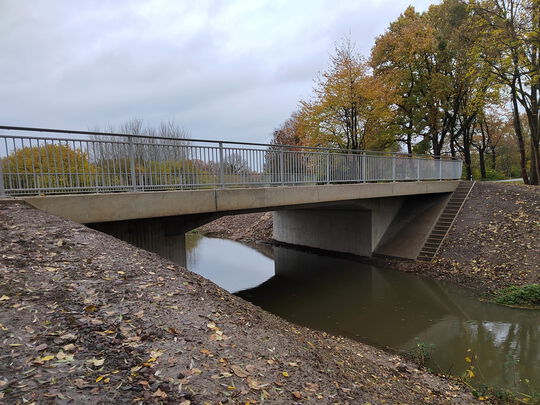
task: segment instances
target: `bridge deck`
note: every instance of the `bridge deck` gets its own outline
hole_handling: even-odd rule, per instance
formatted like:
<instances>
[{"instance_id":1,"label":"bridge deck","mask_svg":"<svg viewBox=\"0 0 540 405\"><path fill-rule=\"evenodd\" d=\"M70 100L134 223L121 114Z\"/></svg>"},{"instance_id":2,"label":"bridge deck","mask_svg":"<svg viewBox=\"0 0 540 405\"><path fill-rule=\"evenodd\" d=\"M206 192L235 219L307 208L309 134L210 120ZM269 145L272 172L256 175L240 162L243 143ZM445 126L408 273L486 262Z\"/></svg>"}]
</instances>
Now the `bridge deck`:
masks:
<instances>
[{"instance_id":1,"label":"bridge deck","mask_svg":"<svg viewBox=\"0 0 540 405\"><path fill-rule=\"evenodd\" d=\"M420 181L418 182L370 183L357 184L280 187L243 188L201 190L166 191L156 192L131 192L117 193L34 196L21 198L38 209L82 223L106 222L136 219L211 213L232 213L242 211L272 210L327 203L335 203L375 198L405 196L454 192L460 181Z\"/></svg>"}]
</instances>

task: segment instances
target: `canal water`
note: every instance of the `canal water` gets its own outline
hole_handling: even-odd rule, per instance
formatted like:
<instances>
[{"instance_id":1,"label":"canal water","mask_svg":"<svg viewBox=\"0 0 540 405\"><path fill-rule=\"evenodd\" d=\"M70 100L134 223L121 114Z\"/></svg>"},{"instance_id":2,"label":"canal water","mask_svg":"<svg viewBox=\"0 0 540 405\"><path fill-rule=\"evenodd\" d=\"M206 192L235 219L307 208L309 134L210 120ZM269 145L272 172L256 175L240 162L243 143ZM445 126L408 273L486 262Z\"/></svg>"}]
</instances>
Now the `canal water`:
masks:
<instances>
[{"instance_id":1,"label":"canal water","mask_svg":"<svg viewBox=\"0 0 540 405\"><path fill-rule=\"evenodd\" d=\"M261 252L245 245L228 240L208 238L189 233L186 237L188 268L235 294L272 313L297 324L343 336L378 346L408 352L416 356L428 357L426 366L435 371L460 375L473 372L472 383L496 386L526 393L540 392L540 315L539 311L510 308L476 300L466 289L449 284L398 271L380 268L350 259L339 258L281 247L266 248L267 252Z\"/></svg>"}]
</instances>

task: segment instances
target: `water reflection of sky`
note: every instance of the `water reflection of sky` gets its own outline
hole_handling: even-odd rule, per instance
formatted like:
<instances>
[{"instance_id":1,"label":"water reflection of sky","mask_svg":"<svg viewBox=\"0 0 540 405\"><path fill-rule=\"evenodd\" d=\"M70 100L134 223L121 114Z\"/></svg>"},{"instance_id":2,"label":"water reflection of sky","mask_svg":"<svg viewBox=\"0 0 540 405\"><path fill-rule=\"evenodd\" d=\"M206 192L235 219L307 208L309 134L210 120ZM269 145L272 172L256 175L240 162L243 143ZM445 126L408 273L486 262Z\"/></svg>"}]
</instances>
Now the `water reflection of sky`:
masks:
<instances>
[{"instance_id":1,"label":"water reflection of sky","mask_svg":"<svg viewBox=\"0 0 540 405\"><path fill-rule=\"evenodd\" d=\"M274 275L274 261L266 257L255 250L239 243L227 240L201 237L195 234L186 234L187 266L190 270L204 276L228 291L235 292L257 286Z\"/></svg>"},{"instance_id":2,"label":"water reflection of sky","mask_svg":"<svg viewBox=\"0 0 540 405\"><path fill-rule=\"evenodd\" d=\"M208 278L224 288L283 318L302 325L378 345L406 351L415 349L418 342L434 346L432 359L428 365L435 370L460 375L473 364L477 373L476 381L527 392L540 391L540 325L538 312L504 307L479 301L464 289L402 272L378 268L355 261L280 248L274 248L275 262L249 247L226 240L202 238L190 235L187 240L188 254L188 268ZM471 365L464 358L469 356L473 361Z\"/></svg>"}]
</instances>

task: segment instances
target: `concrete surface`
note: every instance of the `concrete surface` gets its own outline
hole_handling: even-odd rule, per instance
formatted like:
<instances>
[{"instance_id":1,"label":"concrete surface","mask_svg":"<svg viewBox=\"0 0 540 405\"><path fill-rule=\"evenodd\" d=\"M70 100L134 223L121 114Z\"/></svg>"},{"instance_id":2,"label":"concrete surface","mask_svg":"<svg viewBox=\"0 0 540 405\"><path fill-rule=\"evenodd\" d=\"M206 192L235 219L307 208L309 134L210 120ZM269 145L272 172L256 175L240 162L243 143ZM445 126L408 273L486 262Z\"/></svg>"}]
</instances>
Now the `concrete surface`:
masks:
<instances>
[{"instance_id":1,"label":"concrete surface","mask_svg":"<svg viewBox=\"0 0 540 405\"><path fill-rule=\"evenodd\" d=\"M460 181L422 181L420 182L373 183L334 185L320 185L285 187L250 188L151 192L36 196L20 198L33 206L44 211L85 224L89 223L104 222L208 213L233 213L243 211L271 210L305 204L311 204L424 194L453 192Z\"/></svg>"}]
</instances>

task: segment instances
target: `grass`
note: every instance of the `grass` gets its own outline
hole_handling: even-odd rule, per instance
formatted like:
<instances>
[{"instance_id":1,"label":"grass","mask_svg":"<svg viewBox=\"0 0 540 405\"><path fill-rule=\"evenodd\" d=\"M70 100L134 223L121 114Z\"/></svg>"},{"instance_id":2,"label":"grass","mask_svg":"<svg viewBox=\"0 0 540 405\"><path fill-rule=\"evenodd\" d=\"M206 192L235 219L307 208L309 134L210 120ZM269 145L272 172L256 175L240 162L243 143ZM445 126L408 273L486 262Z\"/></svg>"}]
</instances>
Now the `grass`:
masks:
<instances>
[{"instance_id":1,"label":"grass","mask_svg":"<svg viewBox=\"0 0 540 405\"><path fill-rule=\"evenodd\" d=\"M540 306L540 284L529 284L522 286L513 286L502 289L495 293L495 297L494 301L499 304L525 306L535 307Z\"/></svg>"}]
</instances>

